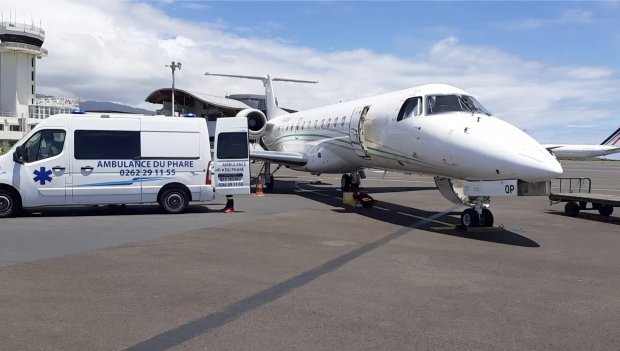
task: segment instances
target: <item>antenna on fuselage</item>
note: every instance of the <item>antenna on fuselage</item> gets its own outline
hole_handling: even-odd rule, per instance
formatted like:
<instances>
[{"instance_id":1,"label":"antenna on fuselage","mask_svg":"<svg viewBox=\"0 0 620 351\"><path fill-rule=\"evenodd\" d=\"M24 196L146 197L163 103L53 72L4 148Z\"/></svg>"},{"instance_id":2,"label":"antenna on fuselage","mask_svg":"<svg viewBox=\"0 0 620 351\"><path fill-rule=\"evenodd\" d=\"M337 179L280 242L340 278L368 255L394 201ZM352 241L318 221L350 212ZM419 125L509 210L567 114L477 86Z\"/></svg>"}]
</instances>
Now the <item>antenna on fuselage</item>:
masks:
<instances>
[{"instance_id":1,"label":"antenna on fuselage","mask_svg":"<svg viewBox=\"0 0 620 351\"><path fill-rule=\"evenodd\" d=\"M249 79L258 80L262 81L265 88L265 93L267 116L266 116L268 120L281 115L288 114L288 112L278 107L276 100L275 95L272 84L272 81L279 81L301 83L309 83L314 84L319 82L317 81L301 80L297 79L281 78L271 77L271 75L267 75L266 77L256 76L236 75L226 74L208 73L208 72L204 75L213 76L217 76Z\"/></svg>"}]
</instances>

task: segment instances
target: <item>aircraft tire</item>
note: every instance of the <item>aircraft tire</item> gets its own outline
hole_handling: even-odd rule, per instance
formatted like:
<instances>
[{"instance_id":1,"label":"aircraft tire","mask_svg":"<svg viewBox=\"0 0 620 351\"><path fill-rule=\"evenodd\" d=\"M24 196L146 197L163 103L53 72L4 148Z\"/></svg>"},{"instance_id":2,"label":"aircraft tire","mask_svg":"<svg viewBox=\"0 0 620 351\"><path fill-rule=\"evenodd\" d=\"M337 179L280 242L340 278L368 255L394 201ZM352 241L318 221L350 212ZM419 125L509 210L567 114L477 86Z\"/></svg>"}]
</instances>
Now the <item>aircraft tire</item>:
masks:
<instances>
[{"instance_id":1,"label":"aircraft tire","mask_svg":"<svg viewBox=\"0 0 620 351\"><path fill-rule=\"evenodd\" d=\"M275 184L275 180L273 175L270 175L266 183L266 187L265 189L270 192L273 191Z\"/></svg>"},{"instance_id":2,"label":"aircraft tire","mask_svg":"<svg viewBox=\"0 0 620 351\"><path fill-rule=\"evenodd\" d=\"M486 209L482 209L481 222L482 222L481 225L485 227L492 227L494 222L494 218L492 212L488 209L484 208Z\"/></svg>"},{"instance_id":3,"label":"aircraft tire","mask_svg":"<svg viewBox=\"0 0 620 351\"><path fill-rule=\"evenodd\" d=\"M351 187L351 176L348 174L343 174L341 178L341 187L342 191L349 191Z\"/></svg>"},{"instance_id":4,"label":"aircraft tire","mask_svg":"<svg viewBox=\"0 0 620 351\"><path fill-rule=\"evenodd\" d=\"M461 223L465 228L474 227L478 227L480 224L480 219L478 214L476 210L472 208L463 211L461 215Z\"/></svg>"}]
</instances>

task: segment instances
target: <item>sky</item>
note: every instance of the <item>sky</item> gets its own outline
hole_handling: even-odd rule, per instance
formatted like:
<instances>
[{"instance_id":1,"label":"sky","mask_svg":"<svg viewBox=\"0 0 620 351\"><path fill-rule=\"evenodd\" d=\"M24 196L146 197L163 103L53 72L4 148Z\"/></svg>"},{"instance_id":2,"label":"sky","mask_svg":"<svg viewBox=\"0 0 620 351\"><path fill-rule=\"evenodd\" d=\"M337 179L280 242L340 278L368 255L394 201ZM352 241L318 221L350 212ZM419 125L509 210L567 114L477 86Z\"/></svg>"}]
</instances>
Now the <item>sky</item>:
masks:
<instances>
[{"instance_id":1,"label":"sky","mask_svg":"<svg viewBox=\"0 0 620 351\"><path fill-rule=\"evenodd\" d=\"M205 72L272 76L320 81L314 85L277 82L274 88L281 106L301 110L429 83L442 83L454 85L472 94L495 115L523 129L542 143L599 143L620 125L620 1L478 1L418 1L380 2L302 1L280 2L137 1L0 0L2 19L41 25L46 32L45 47L50 53L37 63L37 92L41 94L74 97L84 100L110 101L153 110L162 107L144 101L151 91L171 86L171 69L164 66L172 61L182 62L181 70L175 72L176 88L220 96L237 93L263 93L262 83L256 81L204 76Z\"/></svg>"}]
</instances>

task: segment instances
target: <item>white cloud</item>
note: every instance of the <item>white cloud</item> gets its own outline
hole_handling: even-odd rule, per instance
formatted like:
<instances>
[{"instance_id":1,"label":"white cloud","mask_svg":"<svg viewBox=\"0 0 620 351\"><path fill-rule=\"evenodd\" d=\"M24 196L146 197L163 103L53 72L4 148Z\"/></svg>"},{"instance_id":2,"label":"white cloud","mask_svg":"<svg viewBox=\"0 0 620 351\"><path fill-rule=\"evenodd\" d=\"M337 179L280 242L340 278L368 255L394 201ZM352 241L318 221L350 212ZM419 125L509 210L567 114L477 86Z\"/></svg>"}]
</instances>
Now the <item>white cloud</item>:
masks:
<instances>
[{"instance_id":1,"label":"white cloud","mask_svg":"<svg viewBox=\"0 0 620 351\"><path fill-rule=\"evenodd\" d=\"M593 16L592 12L586 10L578 9L572 9L564 12L559 20L560 23L584 24L590 24L593 20Z\"/></svg>"},{"instance_id":2,"label":"white cloud","mask_svg":"<svg viewBox=\"0 0 620 351\"><path fill-rule=\"evenodd\" d=\"M553 18L529 18L512 20L493 23L493 26L500 29L513 31L516 30L534 30L548 27L564 25L573 25L577 24L582 25L590 24L594 22L594 15L591 11L580 9L570 9L562 13L559 17Z\"/></svg>"},{"instance_id":3,"label":"white cloud","mask_svg":"<svg viewBox=\"0 0 620 351\"><path fill-rule=\"evenodd\" d=\"M303 109L427 83L446 83L455 85L472 93L493 112L519 126L535 132L569 124L579 125L586 117L588 123L599 124L613 117L618 109L619 83L615 73L607 67L577 66L560 66L533 61L490 47L470 45L450 36L436 43L426 52L419 53L414 59L378 53L366 49L326 52L269 39L243 37L232 27L206 18L199 23L172 18L150 3L122 2L76 2L59 0L54 2L44 1L0 2L0 8L16 8L17 12L42 19L47 36L44 46L49 50L49 56L40 60L38 68L38 93L71 96L87 100L112 101L153 109L159 107L143 101L155 89L171 86L171 71L164 66L173 60L183 62L182 70L175 73L177 88L216 95L231 93L262 93L262 86L259 82L204 76L205 72L259 75L270 73L276 76L320 80L318 85L295 85L288 83L277 83L275 88L282 106ZM574 18L588 18L575 13Z\"/></svg>"}]
</instances>

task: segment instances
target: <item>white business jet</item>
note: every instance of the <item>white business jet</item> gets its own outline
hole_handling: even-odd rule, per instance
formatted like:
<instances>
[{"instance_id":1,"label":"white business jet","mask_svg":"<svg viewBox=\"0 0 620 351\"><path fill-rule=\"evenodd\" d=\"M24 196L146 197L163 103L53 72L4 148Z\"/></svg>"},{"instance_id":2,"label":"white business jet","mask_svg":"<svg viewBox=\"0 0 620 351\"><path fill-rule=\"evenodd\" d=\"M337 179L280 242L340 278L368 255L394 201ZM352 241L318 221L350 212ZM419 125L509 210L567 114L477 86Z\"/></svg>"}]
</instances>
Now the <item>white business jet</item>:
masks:
<instances>
[{"instance_id":1,"label":"white business jet","mask_svg":"<svg viewBox=\"0 0 620 351\"><path fill-rule=\"evenodd\" d=\"M551 151L560 159L573 158L589 158L608 155L620 152L620 127L617 130L604 140L599 145L593 144L580 145L576 144L543 144L544 147Z\"/></svg>"},{"instance_id":2,"label":"white business jet","mask_svg":"<svg viewBox=\"0 0 620 351\"><path fill-rule=\"evenodd\" d=\"M452 202L468 206L461 216L463 226L492 226L493 216L489 209L490 195L498 195L505 190L508 195L516 195L517 182L540 182L559 176L563 171L557 159L536 141L518 128L494 116L471 95L455 87L441 84L431 84L366 98L293 113L288 113L277 106L272 81L286 81L308 83L317 82L278 78L205 73L211 75L262 80L265 88L267 115L256 109L245 109L236 116L246 116L253 138L261 139L266 151L250 151L251 158L265 162L266 177L272 178L269 162L316 174L325 173L342 173L342 188L358 187L364 175L363 169L370 168L400 172L433 175L441 194Z\"/></svg>"}]
</instances>

